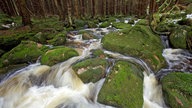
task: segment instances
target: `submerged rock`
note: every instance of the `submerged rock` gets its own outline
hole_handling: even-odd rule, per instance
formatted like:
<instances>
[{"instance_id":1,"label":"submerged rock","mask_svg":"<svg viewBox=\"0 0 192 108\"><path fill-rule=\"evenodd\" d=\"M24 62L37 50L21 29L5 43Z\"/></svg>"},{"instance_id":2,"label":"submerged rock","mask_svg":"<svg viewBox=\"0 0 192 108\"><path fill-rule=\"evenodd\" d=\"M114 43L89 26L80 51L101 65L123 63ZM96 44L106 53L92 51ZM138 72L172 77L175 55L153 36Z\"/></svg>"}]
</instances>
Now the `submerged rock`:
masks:
<instances>
[{"instance_id":1,"label":"submerged rock","mask_svg":"<svg viewBox=\"0 0 192 108\"><path fill-rule=\"evenodd\" d=\"M111 72L107 77L105 82L102 88L98 97L98 101L101 103L113 106L120 108L142 108L143 100L143 79L141 75L140 77L140 73L142 76L142 70L135 65L129 62L123 61L118 61L115 65Z\"/></svg>"},{"instance_id":2,"label":"submerged rock","mask_svg":"<svg viewBox=\"0 0 192 108\"><path fill-rule=\"evenodd\" d=\"M107 61L105 59L101 58L91 58L77 63L72 67L79 77L84 83L95 82L99 80L105 76L105 72L107 64Z\"/></svg>"},{"instance_id":3,"label":"submerged rock","mask_svg":"<svg viewBox=\"0 0 192 108\"><path fill-rule=\"evenodd\" d=\"M136 56L142 59L150 65L154 70L158 70L164 66L165 65L165 61L163 57L162 56L163 45L162 44L159 36L154 34L153 33L148 26L138 25L136 25L131 28L123 29L122 31L118 32L110 33L107 35L102 39L103 47L108 50L121 53L127 55Z\"/></svg>"},{"instance_id":4,"label":"submerged rock","mask_svg":"<svg viewBox=\"0 0 192 108\"><path fill-rule=\"evenodd\" d=\"M166 103L172 108L190 108L192 105L192 74L187 73L173 72L175 73L171 73L164 77L161 82L162 82L162 88L163 90Z\"/></svg>"},{"instance_id":5,"label":"submerged rock","mask_svg":"<svg viewBox=\"0 0 192 108\"><path fill-rule=\"evenodd\" d=\"M96 37L90 33L86 33L86 32L82 34L83 41L84 40L94 39L92 38Z\"/></svg>"},{"instance_id":6,"label":"submerged rock","mask_svg":"<svg viewBox=\"0 0 192 108\"><path fill-rule=\"evenodd\" d=\"M41 62L42 64L51 66L60 62L62 62L72 57L77 56L78 56L77 50L76 52L74 49L67 47L57 47L52 49L51 49L44 53L41 58Z\"/></svg>"}]
</instances>

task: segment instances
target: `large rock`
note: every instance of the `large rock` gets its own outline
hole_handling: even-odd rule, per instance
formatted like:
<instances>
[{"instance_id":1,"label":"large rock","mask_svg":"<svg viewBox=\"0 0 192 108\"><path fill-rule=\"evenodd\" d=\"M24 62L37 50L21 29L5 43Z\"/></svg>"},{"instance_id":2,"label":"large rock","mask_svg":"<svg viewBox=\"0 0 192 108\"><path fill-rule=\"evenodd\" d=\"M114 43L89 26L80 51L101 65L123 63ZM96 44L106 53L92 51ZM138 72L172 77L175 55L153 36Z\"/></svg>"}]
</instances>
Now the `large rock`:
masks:
<instances>
[{"instance_id":1,"label":"large rock","mask_svg":"<svg viewBox=\"0 0 192 108\"><path fill-rule=\"evenodd\" d=\"M178 48L187 49L187 41L186 43L187 39L187 34L188 30L187 26L177 26L179 27L175 28L169 37L171 45L175 48Z\"/></svg>"},{"instance_id":2,"label":"large rock","mask_svg":"<svg viewBox=\"0 0 192 108\"><path fill-rule=\"evenodd\" d=\"M57 47L52 49L51 49L44 53L41 58L41 62L42 64L51 66L60 62L62 62L72 57L77 56L78 56L78 52L71 48L67 47Z\"/></svg>"},{"instance_id":3,"label":"large rock","mask_svg":"<svg viewBox=\"0 0 192 108\"><path fill-rule=\"evenodd\" d=\"M102 39L103 47L108 50L121 53L127 55L135 56L145 60L154 70L158 70L162 68L165 64L165 61L162 55L163 46L160 39L158 35L153 34L149 27L148 26L138 25L133 26L135 27L129 28L128 28L119 32L111 33L110 33L107 35Z\"/></svg>"},{"instance_id":4,"label":"large rock","mask_svg":"<svg viewBox=\"0 0 192 108\"><path fill-rule=\"evenodd\" d=\"M31 41L22 41L21 43L10 51L6 53L1 57L0 62L0 67L4 67L10 65L16 64L20 64L32 62L35 62L39 56L41 56L44 52L45 51L49 48L48 47L38 43Z\"/></svg>"},{"instance_id":5,"label":"large rock","mask_svg":"<svg viewBox=\"0 0 192 108\"><path fill-rule=\"evenodd\" d=\"M191 108L192 106L192 78L192 74L186 73L174 72L169 74L162 79L162 86L165 99L168 105L172 108Z\"/></svg>"},{"instance_id":6,"label":"large rock","mask_svg":"<svg viewBox=\"0 0 192 108\"><path fill-rule=\"evenodd\" d=\"M89 58L91 59L87 59L83 61L79 62L74 65L73 64L73 68L74 70L84 83L95 82L99 80L106 75L105 74L105 73L107 62L105 59L101 58Z\"/></svg>"},{"instance_id":7,"label":"large rock","mask_svg":"<svg viewBox=\"0 0 192 108\"><path fill-rule=\"evenodd\" d=\"M60 45L64 45L66 43L66 39L67 33L68 32L65 31L61 32L54 36L53 39L49 40L48 41L49 44L57 46Z\"/></svg>"},{"instance_id":8,"label":"large rock","mask_svg":"<svg viewBox=\"0 0 192 108\"><path fill-rule=\"evenodd\" d=\"M99 102L105 104L114 106L120 108L142 108L143 100L143 77L139 75L141 74L142 76L142 70L135 65L129 62L123 61L118 61L115 65L111 72L107 77L105 82L99 94L98 99Z\"/></svg>"}]
</instances>

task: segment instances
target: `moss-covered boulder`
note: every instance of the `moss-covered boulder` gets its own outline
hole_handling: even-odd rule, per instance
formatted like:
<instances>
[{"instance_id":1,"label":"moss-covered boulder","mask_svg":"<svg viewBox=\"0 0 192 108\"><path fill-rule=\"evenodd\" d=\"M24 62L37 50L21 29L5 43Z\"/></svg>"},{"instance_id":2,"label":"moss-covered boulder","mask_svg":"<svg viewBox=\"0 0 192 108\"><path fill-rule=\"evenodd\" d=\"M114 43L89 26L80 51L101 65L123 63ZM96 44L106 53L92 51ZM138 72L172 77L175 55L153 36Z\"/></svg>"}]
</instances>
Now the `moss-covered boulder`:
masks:
<instances>
[{"instance_id":1,"label":"moss-covered boulder","mask_svg":"<svg viewBox=\"0 0 192 108\"><path fill-rule=\"evenodd\" d=\"M169 37L170 41L170 43L174 48L178 48L187 49L187 42L186 44L187 38L187 32L188 32L186 27L184 26L177 26L179 27L175 28Z\"/></svg>"},{"instance_id":2,"label":"moss-covered boulder","mask_svg":"<svg viewBox=\"0 0 192 108\"><path fill-rule=\"evenodd\" d=\"M129 62L123 61L118 61L115 65L111 72L107 77L105 82L99 94L98 99L99 102L105 104L114 106L120 108L142 108L143 100L143 81L142 76L139 76L139 74L142 74L142 70L133 64Z\"/></svg>"},{"instance_id":3,"label":"moss-covered boulder","mask_svg":"<svg viewBox=\"0 0 192 108\"><path fill-rule=\"evenodd\" d=\"M51 49L44 53L41 58L41 64L52 66L53 65L64 61L72 57L77 56L78 56L78 52L71 48L67 47L58 47Z\"/></svg>"},{"instance_id":4,"label":"moss-covered boulder","mask_svg":"<svg viewBox=\"0 0 192 108\"><path fill-rule=\"evenodd\" d=\"M41 56L48 48L48 47L41 44L35 43L37 42L29 41L22 41L21 43L10 51L6 53L1 57L0 61L1 67L3 67L14 64L21 64L31 62L35 62L39 56Z\"/></svg>"},{"instance_id":5,"label":"moss-covered boulder","mask_svg":"<svg viewBox=\"0 0 192 108\"><path fill-rule=\"evenodd\" d=\"M169 74L162 79L162 87L165 99L168 105L172 108L191 108L192 106L192 74L186 73L174 72Z\"/></svg>"},{"instance_id":6,"label":"moss-covered boulder","mask_svg":"<svg viewBox=\"0 0 192 108\"><path fill-rule=\"evenodd\" d=\"M131 25L126 23L120 22L115 22L111 25L114 27L118 29L129 28L131 27Z\"/></svg>"},{"instance_id":7,"label":"moss-covered boulder","mask_svg":"<svg viewBox=\"0 0 192 108\"><path fill-rule=\"evenodd\" d=\"M49 44L57 46L60 45L64 45L66 42L66 37L67 33L68 32L64 31L62 32L61 32L57 34L52 38L54 39L48 40L48 42Z\"/></svg>"},{"instance_id":8,"label":"moss-covered boulder","mask_svg":"<svg viewBox=\"0 0 192 108\"><path fill-rule=\"evenodd\" d=\"M103 77L104 77L105 73L106 65L107 65L107 61L105 59L101 58L89 58L91 59L87 59L83 61L77 63L72 67L73 69L81 79L84 83L95 82L99 80Z\"/></svg>"},{"instance_id":9,"label":"moss-covered boulder","mask_svg":"<svg viewBox=\"0 0 192 108\"><path fill-rule=\"evenodd\" d=\"M155 70L157 70L161 68L165 65L165 61L162 55L163 46L160 39L158 35L153 34L153 33L148 26L138 25L136 25L132 27L133 28L123 30L119 32L115 32L107 34L102 40L103 46L105 49L121 53L127 55L127 54L129 55L138 57L144 60Z\"/></svg>"}]
</instances>

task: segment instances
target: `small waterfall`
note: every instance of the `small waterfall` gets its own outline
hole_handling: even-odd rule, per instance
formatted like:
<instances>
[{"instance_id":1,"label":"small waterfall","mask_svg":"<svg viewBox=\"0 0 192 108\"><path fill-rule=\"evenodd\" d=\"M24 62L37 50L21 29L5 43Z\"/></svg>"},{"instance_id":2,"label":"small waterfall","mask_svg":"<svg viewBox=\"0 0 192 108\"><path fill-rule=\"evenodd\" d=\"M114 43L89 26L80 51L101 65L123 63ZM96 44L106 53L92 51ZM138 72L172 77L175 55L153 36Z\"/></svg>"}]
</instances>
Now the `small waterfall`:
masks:
<instances>
[{"instance_id":1,"label":"small waterfall","mask_svg":"<svg viewBox=\"0 0 192 108\"><path fill-rule=\"evenodd\" d=\"M162 35L160 37L163 45L165 49L166 48L170 48L168 36Z\"/></svg>"},{"instance_id":2,"label":"small waterfall","mask_svg":"<svg viewBox=\"0 0 192 108\"><path fill-rule=\"evenodd\" d=\"M146 72L142 73L144 74L144 78L143 87L144 85L143 93L144 91L143 96L144 101L143 106L143 108L167 108L164 102L163 98L162 89L161 85L159 85L157 80L156 79L155 75L152 73L149 75L148 76Z\"/></svg>"},{"instance_id":3,"label":"small waterfall","mask_svg":"<svg viewBox=\"0 0 192 108\"><path fill-rule=\"evenodd\" d=\"M150 68L149 68L145 62L140 59L131 57L129 56L125 56L118 53L114 53L109 51L105 51L105 53L110 55L113 56L113 57L118 59L130 61L130 62L138 64L144 69L143 76L144 74L143 88L144 86L143 91L143 100L144 98L143 108L167 108L165 104L163 98L162 89L161 85L158 82L154 74Z\"/></svg>"}]
</instances>

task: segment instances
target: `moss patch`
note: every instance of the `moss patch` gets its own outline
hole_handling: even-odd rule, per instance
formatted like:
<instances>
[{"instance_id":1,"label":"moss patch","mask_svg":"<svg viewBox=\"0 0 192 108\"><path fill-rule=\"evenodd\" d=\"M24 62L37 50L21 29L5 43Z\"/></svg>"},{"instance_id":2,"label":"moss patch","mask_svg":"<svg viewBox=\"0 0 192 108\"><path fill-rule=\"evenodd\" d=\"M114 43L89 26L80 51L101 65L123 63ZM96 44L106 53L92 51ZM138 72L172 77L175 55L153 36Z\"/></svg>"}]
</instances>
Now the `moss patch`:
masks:
<instances>
[{"instance_id":1,"label":"moss patch","mask_svg":"<svg viewBox=\"0 0 192 108\"><path fill-rule=\"evenodd\" d=\"M66 60L72 57L77 56L78 56L78 54L74 49L66 47L56 47L56 48L49 50L45 53L42 55L41 62L43 64L51 66L55 64Z\"/></svg>"},{"instance_id":2,"label":"moss patch","mask_svg":"<svg viewBox=\"0 0 192 108\"><path fill-rule=\"evenodd\" d=\"M148 26L136 25L130 29L126 29L121 32L110 33L103 38L102 40L103 46L105 49L117 52L124 54L127 54L132 56L136 56L140 58L145 60L153 69L157 70L161 68L165 65L165 61L161 54L162 54L163 46L161 43L161 41L158 35L153 34L149 27Z\"/></svg>"},{"instance_id":3,"label":"moss patch","mask_svg":"<svg viewBox=\"0 0 192 108\"><path fill-rule=\"evenodd\" d=\"M121 108L141 108L143 103L143 87L142 78L138 77L136 73L137 72L141 73L142 71L134 65L131 63L123 61L118 61L120 62L117 62L112 71L110 75L108 76L107 77L106 81L103 86L98 97L98 101L105 104L115 106Z\"/></svg>"},{"instance_id":4,"label":"moss patch","mask_svg":"<svg viewBox=\"0 0 192 108\"><path fill-rule=\"evenodd\" d=\"M62 32L61 32L57 34L52 38L54 39L48 40L48 42L49 44L57 46L60 45L64 45L66 42L66 37L67 33L68 32L64 31Z\"/></svg>"},{"instance_id":5,"label":"moss patch","mask_svg":"<svg viewBox=\"0 0 192 108\"><path fill-rule=\"evenodd\" d=\"M44 53L48 48L48 47L42 45L32 41L22 41L21 43L10 51L4 54L1 58L2 63L2 67L7 66L11 64L18 64L22 63L35 62L40 55Z\"/></svg>"},{"instance_id":6,"label":"moss patch","mask_svg":"<svg viewBox=\"0 0 192 108\"><path fill-rule=\"evenodd\" d=\"M83 61L77 63L72 67L74 70L82 80L85 83L91 82L95 82L102 78L105 74L105 70L107 63L108 62L104 59L100 58L89 58L91 59L87 59Z\"/></svg>"},{"instance_id":7,"label":"moss patch","mask_svg":"<svg viewBox=\"0 0 192 108\"><path fill-rule=\"evenodd\" d=\"M188 108L192 107L192 84L191 86L192 82L192 74L176 72L172 73L171 73L166 76L162 79L162 85L165 98L166 98L167 104L169 104L171 108Z\"/></svg>"}]
</instances>

